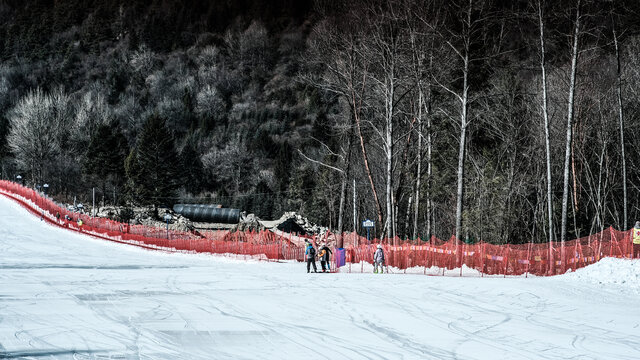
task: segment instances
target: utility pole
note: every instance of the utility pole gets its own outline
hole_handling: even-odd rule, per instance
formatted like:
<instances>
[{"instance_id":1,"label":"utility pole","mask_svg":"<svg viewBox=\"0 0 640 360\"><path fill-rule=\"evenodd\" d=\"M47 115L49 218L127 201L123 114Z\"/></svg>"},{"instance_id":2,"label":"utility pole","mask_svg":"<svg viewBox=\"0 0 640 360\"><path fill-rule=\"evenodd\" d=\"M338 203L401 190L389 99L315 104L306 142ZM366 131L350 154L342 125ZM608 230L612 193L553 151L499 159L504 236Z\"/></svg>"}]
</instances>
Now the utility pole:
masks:
<instances>
[{"instance_id":1,"label":"utility pole","mask_svg":"<svg viewBox=\"0 0 640 360\"><path fill-rule=\"evenodd\" d=\"M93 207L92 208L92 217L95 217L96 213L95 208L95 188L96 187L92 188Z\"/></svg>"},{"instance_id":2,"label":"utility pole","mask_svg":"<svg viewBox=\"0 0 640 360\"><path fill-rule=\"evenodd\" d=\"M166 227L167 239L169 239L169 222L172 218L172 216L167 211L164 216L164 220L166 221Z\"/></svg>"}]
</instances>

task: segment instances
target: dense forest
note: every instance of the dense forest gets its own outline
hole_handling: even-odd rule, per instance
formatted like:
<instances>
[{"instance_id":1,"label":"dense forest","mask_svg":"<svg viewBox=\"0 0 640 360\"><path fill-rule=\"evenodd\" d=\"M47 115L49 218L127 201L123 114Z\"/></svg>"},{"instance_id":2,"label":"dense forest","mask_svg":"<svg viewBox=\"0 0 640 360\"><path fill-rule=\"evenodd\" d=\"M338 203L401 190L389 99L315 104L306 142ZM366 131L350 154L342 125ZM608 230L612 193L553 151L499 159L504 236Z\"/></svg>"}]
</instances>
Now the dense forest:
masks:
<instances>
[{"instance_id":1,"label":"dense forest","mask_svg":"<svg viewBox=\"0 0 640 360\"><path fill-rule=\"evenodd\" d=\"M594 233L608 226L626 230L640 215L640 104L640 4L635 0L618 1L482 0L263 1L179 0L129 1L67 0L29 1L0 1L0 155L2 178L13 179L20 173L28 186L38 187L48 182L50 195L59 200L88 199L94 187L102 204L167 206L178 202L218 203L269 218L278 217L285 211L296 211L337 231L352 231L365 217L376 221L377 235L427 239L432 235L445 239L456 233L460 239L508 243L572 239Z\"/></svg>"}]
</instances>

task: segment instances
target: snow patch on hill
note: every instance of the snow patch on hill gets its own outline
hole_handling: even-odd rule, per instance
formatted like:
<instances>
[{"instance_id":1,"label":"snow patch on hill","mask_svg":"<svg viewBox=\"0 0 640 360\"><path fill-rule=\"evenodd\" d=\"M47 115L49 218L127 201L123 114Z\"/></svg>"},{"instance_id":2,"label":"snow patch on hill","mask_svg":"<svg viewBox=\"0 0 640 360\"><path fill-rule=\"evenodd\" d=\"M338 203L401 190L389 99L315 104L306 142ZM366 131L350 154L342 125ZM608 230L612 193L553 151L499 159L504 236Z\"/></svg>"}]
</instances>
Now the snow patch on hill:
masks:
<instances>
[{"instance_id":1,"label":"snow patch on hill","mask_svg":"<svg viewBox=\"0 0 640 360\"><path fill-rule=\"evenodd\" d=\"M605 286L616 286L640 293L640 260L635 260L612 258L602 258L599 262L560 276L571 280L580 281Z\"/></svg>"}]
</instances>

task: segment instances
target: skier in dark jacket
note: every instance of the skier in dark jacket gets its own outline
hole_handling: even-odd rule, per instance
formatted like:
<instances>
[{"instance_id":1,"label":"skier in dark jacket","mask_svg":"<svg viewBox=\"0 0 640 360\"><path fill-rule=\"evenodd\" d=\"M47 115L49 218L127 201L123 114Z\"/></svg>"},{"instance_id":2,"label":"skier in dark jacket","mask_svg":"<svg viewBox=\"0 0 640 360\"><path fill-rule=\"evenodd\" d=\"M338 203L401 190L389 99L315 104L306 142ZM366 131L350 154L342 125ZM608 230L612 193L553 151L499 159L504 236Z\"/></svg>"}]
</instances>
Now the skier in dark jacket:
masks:
<instances>
[{"instance_id":1,"label":"skier in dark jacket","mask_svg":"<svg viewBox=\"0 0 640 360\"><path fill-rule=\"evenodd\" d=\"M378 273L378 265L380 268L380 273L383 273L383 265L385 260L384 253L384 252L381 245L379 244L378 243L377 248L377 249L374 254L374 260L373 258L374 264L374 273Z\"/></svg>"},{"instance_id":2,"label":"skier in dark jacket","mask_svg":"<svg viewBox=\"0 0 640 360\"><path fill-rule=\"evenodd\" d=\"M322 243L319 249L319 253L318 256L320 260L322 269L322 272L330 271L330 254L332 254L332 252L329 248L325 243Z\"/></svg>"},{"instance_id":3,"label":"skier in dark jacket","mask_svg":"<svg viewBox=\"0 0 640 360\"><path fill-rule=\"evenodd\" d=\"M311 272L310 271L311 264L313 264L314 273L315 272L317 272L317 269L315 261L316 254L316 250L311 243L307 240L305 240L306 247L305 250L305 254L307 265L307 273Z\"/></svg>"}]
</instances>

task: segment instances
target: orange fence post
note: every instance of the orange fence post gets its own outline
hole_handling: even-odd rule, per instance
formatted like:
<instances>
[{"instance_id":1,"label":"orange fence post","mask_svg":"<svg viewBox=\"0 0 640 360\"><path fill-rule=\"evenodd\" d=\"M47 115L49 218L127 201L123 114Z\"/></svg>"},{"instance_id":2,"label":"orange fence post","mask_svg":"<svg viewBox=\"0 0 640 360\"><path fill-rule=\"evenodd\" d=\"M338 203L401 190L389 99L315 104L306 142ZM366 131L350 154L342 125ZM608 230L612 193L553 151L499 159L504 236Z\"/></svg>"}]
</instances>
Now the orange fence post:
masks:
<instances>
[{"instance_id":1,"label":"orange fence post","mask_svg":"<svg viewBox=\"0 0 640 360\"><path fill-rule=\"evenodd\" d=\"M528 243L527 256L526 269L525 274L525 278L528 278L529 269L530 265L531 257L531 249L532 243L530 242Z\"/></svg>"},{"instance_id":2,"label":"orange fence post","mask_svg":"<svg viewBox=\"0 0 640 360\"><path fill-rule=\"evenodd\" d=\"M482 242L481 247L481 277L483 277L485 273L485 244L486 243Z\"/></svg>"},{"instance_id":3,"label":"orange fence post","mask_svg":"<svg viewBox=\"0 0 640 360\"><path fill-rule=\"evenodd\" d=\"M460 269L460 277L462 277L463 273L463 265L466 264L466 259L467 245L468 244L464 243L462 245L462 252L460 255L461 260Z\"/></svg>"},{"instance_id":4,"label":"orange fence post","mask_svg":"<svg viewBox=\"0 0 640 360\"><path fill-rule=\"evenodd\" d=\"M509 249L509 244L507 244L506 251L506 255L504 257L504 277L506 278L507 271L508 267L508 263Z\"/></svg>"},{"instance_id":5,"label":"orange fence post","mask_svg":"<svg viewBox=\"0 0 640 360\"><path fill-rule=\"evenodd\" d=\"M611 230L611 235L612 239L610 239L610 252L609 256L612 257L613 255L613 243L615 240L615 234L612 230L612 228L610 228Z\"/></svg>"}]
</instances>

